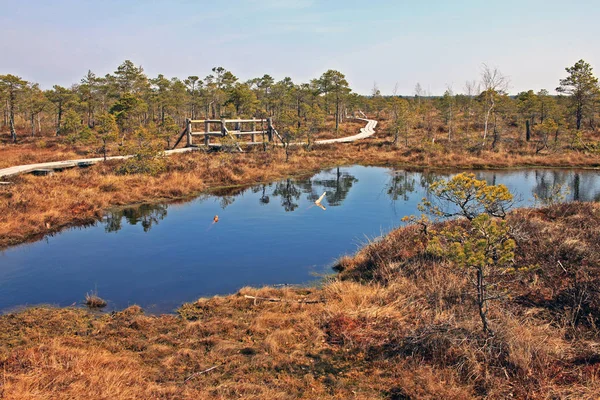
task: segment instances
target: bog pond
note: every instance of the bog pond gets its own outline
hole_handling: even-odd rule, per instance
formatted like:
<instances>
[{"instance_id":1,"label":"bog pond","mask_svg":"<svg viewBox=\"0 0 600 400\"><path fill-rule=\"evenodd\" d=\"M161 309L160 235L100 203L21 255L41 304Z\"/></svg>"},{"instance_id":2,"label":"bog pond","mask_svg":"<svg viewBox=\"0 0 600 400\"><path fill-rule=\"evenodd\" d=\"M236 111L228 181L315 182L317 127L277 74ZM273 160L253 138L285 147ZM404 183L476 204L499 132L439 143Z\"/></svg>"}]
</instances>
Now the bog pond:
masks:
<instances>
[{"instance_id":1,"label":"bog pond","mask_svg":"<svg viewBox=\"0 0 600 400\"><path fill-rule=\"evenodd\" d=\"M108 309L119 309L136 303L151 313L171 312L184 302L211 295L233 293L245 286L310 284L333 272L331 266L339 256L353 253L369 239L375 238L400 225L403 216L417 213L417 204L427 193L427 188L433 180L450 177L451 173L412 172L375 167L352 166L326 170L309 177L290 179L254 187L227 189L180 204L147 205L108 213L103 220L92 226L69 229L40 241L0 251L0 311L5 312L25 305L46 304L65 306L82 303L86 293L94 290L109 303ZM544 199L558 185L565 189L566 200L600 201L600 171L546 170L476 171L476 176L493 184L505 184L519 199L516 207L533 205L536 197ZM314 205L314 201L325 191L324 210ZM212 222L215 215L219 217L218 223Z\"/></svg>"}]
</instances>

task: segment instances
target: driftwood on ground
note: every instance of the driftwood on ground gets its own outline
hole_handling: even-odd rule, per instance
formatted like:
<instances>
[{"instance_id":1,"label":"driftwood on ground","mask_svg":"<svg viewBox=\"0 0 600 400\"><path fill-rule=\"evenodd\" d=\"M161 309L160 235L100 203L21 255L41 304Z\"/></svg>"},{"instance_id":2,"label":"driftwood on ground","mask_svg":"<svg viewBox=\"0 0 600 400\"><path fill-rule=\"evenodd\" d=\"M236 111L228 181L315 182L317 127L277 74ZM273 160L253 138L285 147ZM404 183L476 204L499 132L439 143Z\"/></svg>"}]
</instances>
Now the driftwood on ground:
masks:
<instances>
[{"instance_id":1,"label":"driftwood on ground","mask_svg":"<svg viewBox=\"0 0 600 400\"><path fill-rule=\"evenodd\" d=\"M291 303L310 304L323 303L326 301L323 299L311 300L305 299L301 299L293 300L289 299L273 298L260 297L247 295L244 295L245 298L254 300L254 304L256 305L258 300L270 302L278 302Z\"/></svg>"}]
</instances>

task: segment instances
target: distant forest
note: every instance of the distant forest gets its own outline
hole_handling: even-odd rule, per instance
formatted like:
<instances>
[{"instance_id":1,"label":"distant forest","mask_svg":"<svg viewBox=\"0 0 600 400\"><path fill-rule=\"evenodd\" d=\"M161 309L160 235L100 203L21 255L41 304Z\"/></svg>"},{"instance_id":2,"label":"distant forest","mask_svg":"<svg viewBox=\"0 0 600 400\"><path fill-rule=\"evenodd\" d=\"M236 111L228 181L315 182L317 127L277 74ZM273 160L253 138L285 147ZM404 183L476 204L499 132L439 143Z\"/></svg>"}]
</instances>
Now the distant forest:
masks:
<instances>
[{"instance_id":1,"label":"distant forest","mask_svg":"<svg viewBox=\"0 0 600 400\"><path fill-rule=\"evenodd\" d=\"M329 70L307 83L295 83L288 77L276 82L269 74L242 82L232 72L216 66L207 77L168 78L161 74L150 79L141 67L128 60L119 65L114 73L99 77L90 71L77 83L68 88L56 85L51 90L42 90L37 83L26 81L15 75L0 75L0 98L2 102L2 134L7 134L15 144L24 136L59 136L73 142L92 140L109 132L126 138L141 130L148 134L165 140L165 146L170 146L173 137L181 131L186 119L214 119L240 117L272 117L279 129L288 136L303 137L324 129L328 120L332 130L338 131L340 122L360 111L387 122L386 128L395 142L407 145L409 136L417 134L425 141L434 141L436 136L450 141L461 135L477 135L484 145L493 145L504 130L519 130L526 142L534 136L547 147L554 137L556 142L565 133L575 137L578 131L596 131L600 99L598 83L589 64L582 60L566 69L565 77L557 83L557 97L548 90L522 92L514 96L507 95L508 79L497 69L483 66L481 76L459 88L448 87L443 96L430 96L419 83L411 96L382 96L376 85L368 97L353 92L342 72Z\"/></svg>"}]
</instances>

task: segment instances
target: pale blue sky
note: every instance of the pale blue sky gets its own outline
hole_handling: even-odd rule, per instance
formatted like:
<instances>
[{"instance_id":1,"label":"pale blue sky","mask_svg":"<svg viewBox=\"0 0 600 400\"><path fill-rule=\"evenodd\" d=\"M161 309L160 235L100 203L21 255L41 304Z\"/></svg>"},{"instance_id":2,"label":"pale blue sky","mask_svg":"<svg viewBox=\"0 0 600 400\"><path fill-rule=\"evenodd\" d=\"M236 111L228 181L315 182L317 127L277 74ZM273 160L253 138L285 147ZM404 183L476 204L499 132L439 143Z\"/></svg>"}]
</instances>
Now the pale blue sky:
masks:
<instances>
[{"instance_id":1,"label":"pale blue sky","mask_svg":"<svg viewBox=\"0 0 600 400\"><path fill-rule=\"evenodd\" d=\"M600 75L600 0L448 0L394 1L372 0L232 0L228 1L156 0L0 0L0 74L13 73L48 87L56 83L67 86L79 81L89 68L99 76L114 71L123 60L130 59L152 76L162 73L169 77L206 76L213 66L223 66L243 80L268 73L277 79L290 76L297 82L310 80L331 68L344 72L355 92L367 94L376 82L383 93L391 93L397 81L400 94L412 94L417 81L432 94L441 94L449 84L459 93L467 80L478 79L482 63L497 67L511 79L510 92L546 88L553 91L565 74L564 68L582 58L591 63Z\"/></svg>"}]
</instances>

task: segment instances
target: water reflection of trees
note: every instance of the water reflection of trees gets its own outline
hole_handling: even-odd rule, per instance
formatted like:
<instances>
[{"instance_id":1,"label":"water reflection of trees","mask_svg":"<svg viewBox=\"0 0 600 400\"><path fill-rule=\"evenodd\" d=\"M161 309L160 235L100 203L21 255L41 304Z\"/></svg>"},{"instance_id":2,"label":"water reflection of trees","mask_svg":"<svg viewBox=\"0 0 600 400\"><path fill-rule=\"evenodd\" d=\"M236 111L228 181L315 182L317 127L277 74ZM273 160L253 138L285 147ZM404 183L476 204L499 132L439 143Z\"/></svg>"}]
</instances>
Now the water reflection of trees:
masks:
<instances>
[{"instance_id":1,"label":"water reflection of trees","mask_svg":"<svg viewBox=\"0 0 600 400\"><path fill-rule=\"evenodd\" d=\"M167 205L159 204L147 204L139 206L110 212L106 215L105 225L105 232L115 232L121 230L123 225L123 219L130 225L136 225L140 223L144 232L148 232L152 227L167 216Z\"/></svg>"},{"instance_id":2,"label":"water reflection of trees","mask_svg":"<svg viewBox=\"0 0 600 400\"><path fill-rule=\"evenodd\" d=\"M391 170L389 178L383 189L389 198L394 209L397 201L401 200L407 202L410 198L410 194L418 191L422 193L425 197L429 198L430 192L430 186L436 181L449 178L451 174L430 171L412 172L401 170Z\"/></svg>"},{"instance_id":3,"label":"water reflection of trees","mask_svg":"<svg viewBox=\"0 0 600 400\"><path fill-rule=\"evenodd\" d=\"M242 187L222 189L213 193L218 199L220 206L224 209L235 202L236 197L242 194L248 189L255 194L260 194L259 203L262 205L270 204L272 196L280 198L280 204L287 212L291 212L295 210L299 207L299 200L303 194L307 194L307 199L311 201L317 200L322 193L326 191L327 204L333 207L341 205L346 198L351 188L359 180L349 173L341 170L338 168L318 174L314 177L298 179L288 179L272 184L262 184L250 188L246 187Z\"/></svg>"},{"instance_id":4,"label":"water reflection of trees","mask_svg":"<svg viewBox=\"0 0 600 400\"><path fill-rule=\"evenodd\" d=\"M534 170L536 183L532 191L536 196L544 200L548 198L555 190L559 186L563 189L563 193L567 194L566 199L576 201L600 201L600 191L598 187L599 175L590 173L585 174L578 171L566 171Z\"/></svg>"},{"instance_id":5,"label":"water reflection of trees","mask_svg":"<svg viewBox=\"0 0 600 400\"><path fill-rule=\"evenodd\" d=\"M346 198L349 192L358 179L349 173L336 168L316 175L317 176L300 179L287 179L283 181L268 185L260 185L252 188L253 193L260 194L259 201L262 205L269 204L272 196L280 198L280 203L286 212L291 212L296 210L299 206L299 201L304 193L307 199L312 202L317 200L323 192L327 192L326 198L328 206L335 207L341 205Z\"/></svg>"},{"instance_id":6,"label":"water reflection of trees","mask_svg":"<svg viewBox=\"0 0 600 400\"><path fill-rule=\"evenodd\" d=\"M249 187L245 187L236 186L232 187L228 187L220 188L212 192L214 196L218 197L218 201L221 208L224 209L234 203L236 199L236 197L244 193Z\"/></svg>"},{"instance_id":7,"label":"water reflection of trees","mask_svg":"<svg viewBox=\"0 0 600 400\"><path fill-rule=\"evenodd\" d=\"M329 206L340 206L346 198L353 185L358 182L358 179L349 173L341 171L339 167L333 172L335 176L331 178L319 179L315 179L311 182L313 186L321 186L327 193L326 198ZM319 193L313 193L316 195Z\"/></svg>"},{"instance_id":8,"label":"water reflection of trees","mask_svg":"<svg viewBox=\"0 0 600 400\"><path fill-rule=\"evenodd\" d=\"M414 178L414 174L407 171L392 171L390 178L388 182L385 187L387 195L388 195L393 203L400 199L408 202L409 194L415 192L416 179Z\"/></svg>"},{"instance_id":9,"label":"water reflection of trees","mask_svg":"<svg viewBox=\"0 0 600 400\"><path fill-rule=\"evenodd\" d=\"M252 188L252 192L255 193L260 193L261 195L259 199L259 203L262 205L265 205L270 203L270 198L268 194L267 193L267 185L263 184L262 185L256 186Z\"/></svg>"},{"instance_id":10,"label":"water reflection of trees","mask_svg":"<svg viewBox=\"0 0 600 400\"><path fill-rule=\"evenodd\" d=\"M273 198L279 198L281 205L287 213L299 209L300 198L305 195L307 200L314 202L326 190L327 207L341 206L358 180L353 174L338 168L322 172L311 177L299 179L288 179L276 183L259 185L252 187L234 187L222 188L207 196L214 199L224 209L234 203L238 197L248 190L257 195L259 204L268 206ZM593 172L545 170L520 170L519 181L527 182L536 179L531 192L541 199L547 199L557 184L568 190L567 200L586 201L600 201L600 175ZM432 183L440 179L447 179L453 174L446 172L434 172L430 171L412 172L401 170L395 170L389 172L389 178L381 192L387 194L394 208L397 201L409 201L412 193L418 192L429 198L429 189ZM108 213L105 220L105 230L110 233L122 229L123 221L131 225L140 224L145 232L167 216L167 205L144 205ZM502 173L478 171L475 176L479 179L484 179L491 185L498 183L497 179L502 178Z\"/></svg>"},{"instance_id":11,"label":"water reflection of trees","mask_svg":"<svg viewBox=\"0 0 600 400\"><path fill-rule=\"evenodd\" d=\"M538 198L542 200L547 200L558 186L562 189L563 194L569 193L574 194L574 198L579 198L579 190L577 189L575 193L571 189L574 187L567 182L568 178L566 174L555 171L536 171L534 172L535 176L535 185L532 190L532 193ZM579 184L576 185L578 188Z\"/></svg>"},{"instance_id":12,"label":"water reflection of trees","mask_svg":"<svg viewBox=\"0 0 600 400\"><path fill-rule=\"evenodd\" d=\"M275 197L280 197L282 206L286 212L290 212L295 210L299 206L297 202L299 199L302 193L301 191L291 179L287 179L286 181L276 183L275 188L271 194Z\"/></svg>"}]
</instances>

